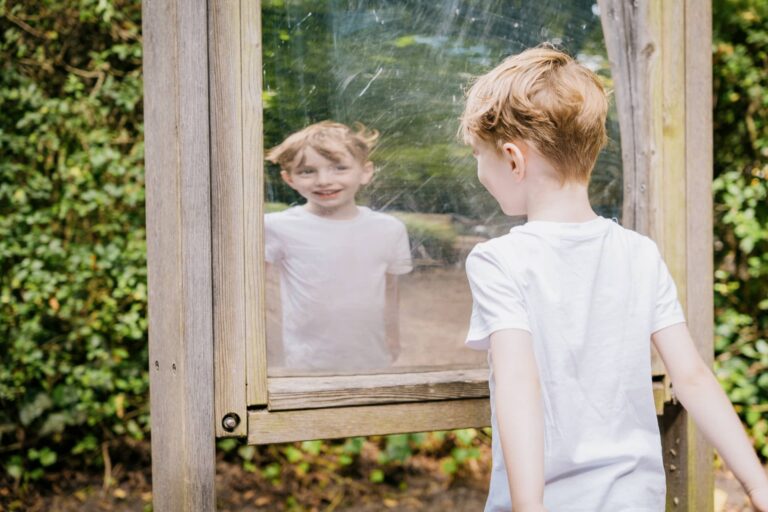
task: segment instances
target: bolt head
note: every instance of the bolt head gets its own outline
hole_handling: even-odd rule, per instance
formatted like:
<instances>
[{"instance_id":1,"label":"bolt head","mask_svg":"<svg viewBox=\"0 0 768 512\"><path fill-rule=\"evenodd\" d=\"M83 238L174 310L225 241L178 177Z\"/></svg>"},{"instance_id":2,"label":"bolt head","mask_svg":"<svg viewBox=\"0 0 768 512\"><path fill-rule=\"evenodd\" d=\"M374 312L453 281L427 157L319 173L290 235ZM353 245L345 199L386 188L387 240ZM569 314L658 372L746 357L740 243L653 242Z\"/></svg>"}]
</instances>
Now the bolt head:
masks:
<instances>
[{"instance_id":1,"label":"bolt head","mask_svg":"<svg viewBox=\"0 0 768 512\"><path fill-rule=\"evenodd\" d=\"M236 429L240 422L240 419L238 415L234 413L227 413L222 420L222 425L225 430L230 432Z\"/></svg>"}]
</instances>

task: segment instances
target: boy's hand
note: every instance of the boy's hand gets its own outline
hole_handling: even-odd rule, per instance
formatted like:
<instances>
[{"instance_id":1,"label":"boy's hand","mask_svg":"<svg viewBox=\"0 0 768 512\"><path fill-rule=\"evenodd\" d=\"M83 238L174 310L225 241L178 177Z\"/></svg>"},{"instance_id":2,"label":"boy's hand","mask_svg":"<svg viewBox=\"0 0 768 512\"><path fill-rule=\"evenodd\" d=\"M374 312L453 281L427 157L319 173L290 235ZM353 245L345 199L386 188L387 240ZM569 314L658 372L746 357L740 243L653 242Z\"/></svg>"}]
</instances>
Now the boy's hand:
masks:
<instances>
[{"instance_id":1,"label":"boy's hand","mask_svg":"<svg viewBox=\"0 0 768 512\"><path fill-rule=\"evenodd\" d=\"M749 492L749 496L752 502L753 506L757 512L768 512L768 487L762 487Z\"/></svg>"}]
</instances>

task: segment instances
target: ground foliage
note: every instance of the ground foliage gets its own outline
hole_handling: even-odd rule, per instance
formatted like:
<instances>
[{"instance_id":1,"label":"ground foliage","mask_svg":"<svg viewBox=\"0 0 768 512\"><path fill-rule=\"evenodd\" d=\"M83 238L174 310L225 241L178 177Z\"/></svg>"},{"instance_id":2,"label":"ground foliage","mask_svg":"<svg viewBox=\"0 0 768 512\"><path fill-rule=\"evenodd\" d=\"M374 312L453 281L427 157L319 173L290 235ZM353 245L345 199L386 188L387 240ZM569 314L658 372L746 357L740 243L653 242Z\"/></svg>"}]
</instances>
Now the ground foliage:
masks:
<instances>
[{"instance_id":1,"label":"ground foliage","mask_svg":"<svg viewBox=\"0 0 768 512\"><path fill-rule=\"evenodd\" d=\"M717 374L751 432L757 447L764 457L768 457L768 277L768 81L768 2L761 0L715 0L714 5L714 133L715 277Z\"/></svg>"},{"instance_id":2,"label":"ground foliage","mask_svg":"<svg viewBox=\"0 0 768 512\"><path fill-rule=\"evenodd\" d=\"M146 306L140 10L139 0L105 0L12 2L0 0L0 317L0 460L5 480L20 486L45 480L46 472L85 467L107 468L119 452L148 436ZM768 100L766 85L767 8L765 2L715 0L715 127L716 285L718 374L766 456L768 384L767 300L768 248L766 181L768 142L765 123ZM427 456L447 478L477 463L487 445L488 431L468 431L303 443L257 448L221 440L220 451L280 490L290 479L327 478L349 472L371 481L394 482L404 461Z\"/></svg>"}]
</instances>

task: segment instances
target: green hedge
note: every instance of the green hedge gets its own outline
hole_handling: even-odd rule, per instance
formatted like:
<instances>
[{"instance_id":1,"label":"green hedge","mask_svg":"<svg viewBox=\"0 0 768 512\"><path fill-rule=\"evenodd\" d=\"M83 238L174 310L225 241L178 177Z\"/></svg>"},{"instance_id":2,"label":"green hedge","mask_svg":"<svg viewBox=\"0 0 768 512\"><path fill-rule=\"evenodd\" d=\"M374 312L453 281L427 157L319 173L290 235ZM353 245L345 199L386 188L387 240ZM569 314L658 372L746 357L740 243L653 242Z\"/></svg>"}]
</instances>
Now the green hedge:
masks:
<instances>
[{"instance_id":1,"label":"green hedge","mask_svg":"<svg viewBox=\"0 0 768 512\"><path fill-rule=\"evenodd\" d=\"M714 121L715 179L714 184L716 273L715 278L717 375L748 426L762 455L768 457L768 185L768 33L768 3L763 0L715 0L714 5L714 83L715 94Z\"/></svg>"},{"instance_id":2,"label":"green hedge","mask_svg":"<svg viewBox=\"0 0 768 512\"><path fill-rule=\"evenodd\" d=\"M103 444L125 436L141 438L148 432L146 305L147 299L144 218L140 1L105 1L0 3L0 155L0 435L0 462L11 476L25 480L41 476L43 469L65 458L75 466L88 461L99 462Z\"/></svg>"}]
</instances>

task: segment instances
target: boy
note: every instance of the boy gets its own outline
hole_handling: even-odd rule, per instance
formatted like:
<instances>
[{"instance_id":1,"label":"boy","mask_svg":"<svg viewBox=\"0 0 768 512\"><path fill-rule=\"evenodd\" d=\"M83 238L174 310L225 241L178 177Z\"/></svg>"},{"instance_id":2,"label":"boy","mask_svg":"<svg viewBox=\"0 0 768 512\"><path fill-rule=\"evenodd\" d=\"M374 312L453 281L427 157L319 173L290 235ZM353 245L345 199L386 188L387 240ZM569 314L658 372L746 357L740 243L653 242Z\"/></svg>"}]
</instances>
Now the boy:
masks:
<instances>
[{"instance_id":1,"label":"boy","mask_svg":"<svg viewBox=\"0 0 768 512\"><path fill-rule=\"evenodd\" d=\"M274 265L279 271L281 281L284 365L290 369L341 370L352 371L386 367L393 363L399 352L397 312L397 276L412 269L408 236L404 224L394 217L355 205L355 197L360 187L370 182L375 171L368 156L378 136L361 125L357 131L338 123L324 121L307 127L291 135L282 143L269 151L266 159L280 165L282 179L306 200L306 204L265 216L266 259L269 273Z\"/></svg>"},{"instance_id":2,"label":"boy","mask_svg":"<svg viewBox=\"0 0 768 512\"><path fill-rule=\"evenodd\" d=\"M478 178L507 215L527 215L529 221L501 237L479 244L467 258L466 269L473 296L473 311L466 343L472 348L489 350L493 438L493 468L486 512L636 511L661 512L665 509L665 476L651 384L650 341L656 346L669 372L677 397L747 490L758 510L768 511L768 480L734 411L711 372L698 355L687 328L673 282L653 241L593 213L586 189L592 168L605 140L606 95L597 77L565 54L550 48L535 48L512 57L476 81L469 91L460 129L477 160Z\"/></svg>"}]
</instances>

